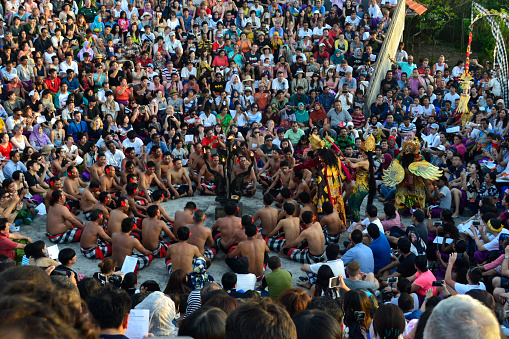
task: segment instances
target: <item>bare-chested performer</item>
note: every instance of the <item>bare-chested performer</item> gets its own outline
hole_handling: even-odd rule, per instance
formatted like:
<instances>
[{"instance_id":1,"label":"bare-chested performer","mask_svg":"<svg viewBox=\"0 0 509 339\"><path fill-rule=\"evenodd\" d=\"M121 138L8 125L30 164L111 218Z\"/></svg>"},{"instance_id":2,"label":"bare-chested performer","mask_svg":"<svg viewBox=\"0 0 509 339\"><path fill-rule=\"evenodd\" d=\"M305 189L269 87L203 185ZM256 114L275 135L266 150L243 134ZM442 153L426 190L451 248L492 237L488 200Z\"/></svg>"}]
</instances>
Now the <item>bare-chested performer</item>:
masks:
<instances>
[{"instance_id":1,"label":"bare-chested performer","mask_svg":"<svg viewBox=\"0 0 509 339\"><path fill-rule=\"evenodd\" d=\"M324 202L322 206L323 210L326 215L321 218L320 223L322 227L325 238L325 244L328 245L334 243L338 243L340 237L342 232L346 230L346 225L344 225L337 211L335 211L333 205L329 202Z\"/></svg>"},{"instance_id":2,"label":"bare-chested performer","mask_svg":"<svg viewBox=\"0 0 509 339\"><path fill-rule=\"evenodd\" d=\"M100 191L103 192L116 193L120 194L120 192L122 188L119 184L118 178L117 177L115 168L111 165L106 165L104 169L105 173L100 179L101 184Z\"/></svg>"},{"instance_id":3,"label":"bare-chested performer","mask_svg":"<svg viewBox=\"0 0 509 339\"><path fill-rule=\"evenodd\" d=\"M194 219L193 220L193 215L197 209L197 207L195 203L191 201L190 201L186 203L186 204L183 211L176 211L175 214L174 222L173 227L173 234L176 236L179 228L193 223Z\"/></svg>"},{"instance_id":4,"label":"bare-chested performer","mask_svg":"<svg viewBox=\"0 0 509 339\"><path fill-rule=\"evenodd\" d=\"M253 217L253 223L260 219L261 234L265 237L269 234L276 228L278 220L278 210L271 206L274 200L274 198L270 193L266 193L263 198L263 203L265 207L257 210Z\"/></svg>"},{"instance_id":5,"label":"bare-chested performer","mask_svg":"<svg viewBox=\"0 0 509 339\"><path fill-rule=\"evenodd\" d=\"M241 155L237 158L239 159L239 164L234 167L234 178L243 173L247 173L244 177L243 183L241 187L241 191L242 195L247 196L252 196L256 193L257 179L255 172L253 167L249 170L250 165L245 155Z\"/></svg>"},{"instance_id":6,"label":"bare-chested performer","mask_svg":"<svg viewBox=\"0 0 509 339\"><path fill-rule=\"evenodd\" d=\"M66 206L64 206L66 199L62 191L56 190L51 195L50 206L47 212L46 229L47 233L46 234L51 242L56 243L67 243L78 242L84 227L83 223L77 217L72 214Z\"/></svg>"},{"instance_id":7,"label":"bare-chested performer","mask_svg":"<svg viewBox=\"0 0 509 339\"><path fill-rule=\"evenodd\" d=\"M282 150L278 149L272 151L269 159L258 173L257 178L260 183L264 188L268 188L272 183L272 179L280 168Z\"/></svg>"},{"instance_id":8,"label":"bare-chested performer","mask_svg":"<svg viewBox=\"0 0 509 339\"><path fill-rule=\"evenodd\" d=\"M147 163L151 161L156 165L160 162L162 161L163 153L160 146L156 145L153 145L151 149L151 153L147 158Z\"/></svg>"},{"instance_id":9,"label":"bare-chested performer","mask_svg":"<svg viewBox=\"0 0 509 339\"><path fill-rule=\"evenodd\" d=\"M257 280L262 280L265 268L265 264L268 259L269 248L263 239L256 239L257 229L254 224L250 224L245 227L245 233L248 239L240 243L239 243L235 249L227 254L226 264L236 273L241 274L246 274L253 273L257 278ZM242 256L239 258L235 258L238 256Z\"/></svg>"},{"instance_id":10,"label":"bare-chested performer","mask_svg":"<svg viewBox=\"0 0 509 339\"><path fill-rule=\"evenodd\" d=\"M216 185L214 182L214 174L209 171L207 166L205 163L202 167L198 175L197 186L197 190L201 192L201 194L212 195L216 195L215 191ZM219 162L219 155L216 154L212 156L212 161L209 165L211 170L215 171L223 175L223 166Z\"/></svg>"},{"instance_id":11,"label":"bare-chested performer","mask_svg":"<svg viewBox=\"0 0 509 339\"><path fill-rule=\"evenodd\" d=\"M212 231L213 237L217 247L221 248L226 254L229 249L226 245L230 240L230 239L235 232L242 229L241 218L236 216L235 215L239 210L236 204L232 202L227 202L224 209L226 216L218 219L216 221L212 227Z\"/></svg>"},{"instance_id":12,"label":"bare-chested performer","mask_svg":"<svg viewBox=\"0 0 509 339\"><path fill-rule=\"evenodd\" d=\"M97 198L99 193L100 185L100 181L94 178L86 188L83 191L79 202L80 208L84 213L87 220L90 220L90 214L94 209L94 207L97 202Z\"/></svg>"},{"instance_id":13,"label":"bare-chested performer","mask_svg":"<svg viewBox=\"0 0 509 339\"><path fill-rule=\"evenodd\" d=\"M190 244L187 242L190 236L189 229L185 226L183 226L178 229L177 235L178 243L172 245L168 247L167 258L165 263L169 274L171 275L172 271L177 271L175 270L182 269L187 275L193 271L193 263L194 259L202 256L197 246Z\"/></svg>"},{"instance_id":14,"label":"bare-chested performer","mask_svg":"<svg viewBox=\"0 0 509 339\"><path fill-rule=\"evenodd\" d=\"M136 154L135 148L133 147L127 147L124 152L125 156L121 163L121 172L123 172L126 167L128 161L132 161L134 164L136 168L137 165L140 169L144 167L140 158ZM144 152L144 147L146 146L141 146L142 150L143 149L141 153L143 154Z\"/></svg>"},{"instance_id":15,"label":"bare-chested performer","mask_svg":"<svg viewBox=\"0 0 509 339\"><path fill-rule=\"evenodd\" d=\"M308 192L306 193L310 194L310 189L307 183L305 182L304 177L304 172L301 170L295 172L292 178L292 182L290 188L290 190L294 192L293 196L294 198L298 197L299 194L303 192Z\"/></svg>"},{"instance_id":16,"label":"bare-chested performer","mask_svg":"<svg viewBox=\"0 0 509 339\"><path fill-rule=\"evenodd\" d=\"M130 208L127 198L121 197L116 200L117 208L113 209L110 213L110 218L108 222L107 233L110 237L115 233L121 232L122 226L121 228L122 221L126 218L130 217L129 206Z\"/></svg>"},{"instance_id":17,"label":"bare-chested performer","mask_svg":"<svg viewBox=\"0 0 509 339\"><path fill-rule=\"evenodd\" d=\"M110 213L112 209L108 206L115 207L114 202L112 199L111 194L107 192L101 192L99 195L95 205L93 206L93 210L98 209L102 211L103 213L103 217L105 221L107 224L110 218Z\"/></svg>"},{"instance_id":18,"label":"bare-chested performer","mask_svg":"<svg viewBox=\"0 0 509 339\"><path fill-rule=\"evenodd\" d=\"M193 196L194 192L193 191L192 183L186 169L183 168L182 164L182 160L177 158L174 162L174 166L167 171L167 177L166 175L167 182L172 199L188 196Z\"/></svg>"},{"instance_id":19,"label":"bare-chested performer","mask_svg":"<svg viewBox=\"0 0 509 339\"><path fill-rule=\"evenodd\" d=\"M134 216L134 217L139 218L145 218L146 214L147 206L145 206L135 203L137 202L139 198L144 199L144 198L138 196L137 193L138 193L137 184L133 183L130 183L126 185L125 190L126 194L124 196L128 199L130 208L130 210ZM142 200L140 200L144 203L146 202Z\"/></svg>"},{"instance_id":20,"label":"bare-chested performer","mask_svg":"<svg viewBox=\"0 0 509 339\"><path fill-rule=\"evenodd\" d=\"M284 218L279 221L276 227L273 231L268 234L266 239L268 247L275 252L279 253L283 246L288 242L292 242L299 236L300 230L300 219L297 217L293 217L295 206L290 203L285 203L283 207Z\"/></svg>"},{"instance_id":21,"label":"bare-chested performer","mask_svg":"<svg viewBox=\"0 0 509 339\"><path fill-rule=\"evenodd\" d=\"M191 168L195 160L202 155L203 151L203 147L201 142L196 142L192 148L192 152L189 156L188 161L188 166L191 173Z\"/></svg>"},{"instance_id":22,"label":"bare-chested performer","mask_svg":"<svg viewBox=\"0 0 509 339\"><path fill-rule=\"evenodd\" d=\"M127 178L129 174L133 174L137 176L138 178L142 175L140 169L135 166L135 162L132 160L127 160L123 166L124 166L120 176L120 184L123 185L129 183Z\"/></svg>"},{"instance_id":23,"label":"bare-chested performer","mask_svg":"<svg viewBox=\"0 0 509 339\"><path fill-rule=\"evenodd\" d=\"M297 201L292 198L290 189L288 188L282 188L276 199L279 203L275 205L281 207L286 203L290 203L294 205L295 206L295 210L293 214L294 217L298 217L300 214L300 207ZM278 221L283 217L282 214L284 213L283 209L281 209L278 215Z\"/></svg>"},{"instance_id":24,"label":"bare-chested performer","mask_svg":"<svg viewBox=\"0 0 509 339\"><path fill-rule=\"evenodd\" d=\"M80 243L81 252L89 259L95 259L95 258L103 260L105 256L110 256L112 253L111 238L106 233L103 228L105 219L103 213L100 209L95 209L90 214L90 221L86 222L81 236Z\"/></svg>"},{"instance_id":25,"label":"bare-chested performer","mask_svg":"<svg viewBox=\"0 0 509 339\"><path fill-rule=\"evenodd\" d=\"M304 222L302 218L303 213L307 211L312 211L313 215L317 215L317 212L316 205L312 203L311 197L307 192L303 192L298 195L298 199L299 203L303 206L300 211L300 216L301 222Z\"/></svg>"},{"instance_id":26,"label":"bare-chested performer","mask_svg":"<svg viewBox=\"0 0 509 339\"><path fill-rule=\"evenodd\" d=\"M277 196L283 187L290 188L291 181L293 173L290 169L287 161L281 161L280 168L273 177L272 182L267 190L270 193L275 197Z\"/></svg>"},{"instance_id":27,"label":"bare-chested performer","mask_svg":"<svg viewBox=\"0 0 509 339\"><path fill-rule=\"evenodd\" d=\"M196 183L198 183L198 175L202 167L205 166L205 160L210 161L212 155L211 154L211 148L208 146L203 146L203 154L199 154L194 157L192 155L196 153L196 151L191 154L190 160L191 162L191 157L193 157L193 161L188 165L190 178Z\"/></svg>"},{"instance_id":28,"label":"bare-chested performer","mask_svg":"<svg viewBox=\"0 0 509 339\"><path fill-rule=\"evenodd\" d=\"M168 151L163 153L163 160L156 164L156 170L155 172L157 177L161 182L166 183L168 171L174 166L170 151Z\"/></svg>"},{"instance_id":29,"label":"bare-chested performer","mask_svg":"<svg viewBox=\"0 0 509 339\"><path fill-rule=\"evenodd\" d=\"M226 242L224 247L229 249L232 250L232 247L243 241L247 240L247 237L245 233L245 226L249 225L249 224L253 223L253 219L251 215L244 215L241 217L241 221L242 229L235 231L228 242ZM254 237L257 238L262 239L262 237L260 233L256 233L258 234Z\"/></svg>"},{"instance_id":30,"label":"bare-chested performer","mask_svg":"<svg viewBox=\"0 0 509 339\"><path fill-rule=\"evenodd\" d=\"M106 165L106 158L105 154L101 152L98 155L97 161L90 167L90 174L91 180L95 179L99 180L102 175L103 177L104 173L104 169Z\"/></svg>"},{"instance_id":31,"label":"bare-chested performer","mask_svg":"<svg viewBox=\"0 0 509 339\"><path fill-rule=\"evenodd\" d=\"M73 196L76 200L67 202L71 208L79 208L80 206L79 200L81 199L80 187L87 187L87 185L81 180L79 176L79 172L76 166L72 165L67 168L67 177L63 181L63 191L69 196Z\"/></svg>"},{"instance_id":32,"label":"bare-chested performer","mask_svg":"<svg viewBox=\"0 0 509 339\"><path fill-rule=\"evenodd\" d=\"M216 256L217 252L213 238L211 229L203 226L203 224L207 217L206 218L205 212L201 210L196 210L193 216L194 223L187 225L190 231L190 237L188 241L189 244L193 244L199 248L200 252L204 258L211 260Z\"/></svg>"},{"instance_id":33,"label":"bare-chested performer","mask_svg":"<svg viewBox=\"0 0 509 339\"><path fill-rule=\"evenodd\" d=\"M147 168L145 172L143 172L139 178L139 187L143 192L146 199L150 202L152 202L149 192L150 186L155 183L159 188L165 192L167 197L170 197L170 194L163 183L158 180L155 172L156 164L152 161L147 161Z\"/></svg>"},{"instance_id":34,"label":"bare-chested performer","mask_svg":"<svg viewBox=\"0 0 509 339\"><path fill-rule=\"evenodd\" d=\"M121 268L127 255L135 257L137 259L137 263L135 273L139 270L147 266L152 262L153 258L151 251L143 247L139 240L131 236L130 235L134 226L134 222L132 218L125 218L120 223L121 227L120 232L116 232L111 236L112 244L112 258L116 260L119 269ZM142 254L134 254L133 251L135 249Z\"/></svg>"},{"instance_id":35,"label":"bare-chested performer","mask_svg":"<svg viewBox=\"0 0 509 339\"><path fill-rule=\"evenodd\" d=\"M173 234L164 221L161 220L161 214L157 205L152 205L147 208L147 213L148 217L142 220L142 245L149 250L151 250L154 257L163 258L167 256L167 249L170 244L162 240L162 230L173 241L177 241L176 237Z\"/></svg>"},{"instance_id":36,"label":"bare-chested performer","mask_svg":"<svg viewBox=\"0 0 509 339\"><path fill-rule=\"evenodd\" d=\"M147 206L156 205L159 207L159 210L162 217L162 220L165 221L170 229L173 229L174 219L169 216L165 209L161 204L164 201L166 192L162 190L156 190L152 195L153 201Z\"/></svg>"},{"instance_id":37,"label":"bare-chested performer","mask_svg":"<svg viewBox=\"0 0 509 339\"><path fill-rule=\"evenodd\" d=\"M303 213L302 218L306 226L302 232L295 240L286 242L281 251L284 255L297 262L310 264L321 262L325 260L324 246L325 240L321 225L317 222L314 214L310 210Z\"/></svg>"},{"instance_id":38,"label":"bare-chested performer","mask_svg":"<svg viewBox=\"0 0 509 339\"><path fill-rule=\"evenodd\" d=\"M290 169L294 169L292 168L295 167L295 158L293 152L293 150L289 147L287 147L281 151L283 151L282 161L287 161Z\"/></svg>"},{"instance_id":39,"label":"bare-chested performer","mask_svg":"<svg viewBox=\"0 0 509 339\"><path fill-rule=\"evenodd\" d=\"M62 188L62 182L60 177L51 177L49 183L49 189L46 194L45 197L45 201L46 211L48 211L50 206L50 204L51 196L54 191L61 190ZM66 197L66 201L77 201L79 200L63 191L62 190L62 194ZM73 209L71 209L71 213L75 214L74 213Z\"/></svg>"}]
</instances>

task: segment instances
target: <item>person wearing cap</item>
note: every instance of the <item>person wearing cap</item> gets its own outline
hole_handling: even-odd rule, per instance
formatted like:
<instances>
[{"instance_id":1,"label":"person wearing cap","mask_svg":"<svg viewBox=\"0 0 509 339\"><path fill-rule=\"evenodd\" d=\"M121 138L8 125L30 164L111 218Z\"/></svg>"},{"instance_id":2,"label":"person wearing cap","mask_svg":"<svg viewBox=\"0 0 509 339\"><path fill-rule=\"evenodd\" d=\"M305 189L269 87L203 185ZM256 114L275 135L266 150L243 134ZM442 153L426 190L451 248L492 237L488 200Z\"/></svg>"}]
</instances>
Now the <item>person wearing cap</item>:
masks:
<instances>
[{"instance_id":1,"label":"person wearing cap","mask_svg":"<svg viewBox=\"0 0 509 339\"><path fill-rule=\"evenodd\" d=\"M167 48L170 55L174 55L176 53L176 49L179 48L182 50L183 50L181 41L176 39L175 31L174 33L173 31L169 33L169 40L166 44L166 48Z\"/></svg>"},{"instance_id":2,"label":"person wearing cap","mask_svg":"<svg viewBox=\"0 0 509 339\"><path fill-rule=\"evenodd\" d=\"M8 92L12 91L15 93L16 97L20 98L20 97L24 99L27 93L23 87L17 75L13 75L11 82L6 85L5 88L6 92Z\"/></svg>"},{"instance_id":3,"label":"person wearing cap","mask_svg":"<svg viewBox=\"0 0 509 339\"><path fill-rule=\"evenodd\" d=\"M218 33L220 34L217 34L216 39L214 42L212 46L212 50L214 55L218 55L220 52L220 51L224 50L225 46L225 44L224 37L222 33Z\"/></svg>"},{"instance_id":4,"label":"person wearing cap","mask_svg":"<svg viewBox=\"0 0 509 339\"><path fill-rule=\"evenodd\" d=\"M328 59L330 58L330 54L325 50L326 45L324 43L320 43L319 45L319 49L314 54L315 57L319 62L323 63L323 60Z\"/></svg>"}]
</instances>

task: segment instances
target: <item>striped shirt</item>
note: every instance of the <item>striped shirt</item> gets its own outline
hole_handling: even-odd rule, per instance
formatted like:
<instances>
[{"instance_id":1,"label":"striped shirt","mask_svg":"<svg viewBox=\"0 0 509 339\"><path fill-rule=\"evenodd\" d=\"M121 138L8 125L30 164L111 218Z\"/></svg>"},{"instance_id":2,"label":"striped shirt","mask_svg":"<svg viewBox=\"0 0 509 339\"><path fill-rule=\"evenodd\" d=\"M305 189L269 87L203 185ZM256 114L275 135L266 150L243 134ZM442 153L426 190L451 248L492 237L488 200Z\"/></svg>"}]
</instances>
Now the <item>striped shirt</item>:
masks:
<instances>
[{"instance_id":1,"label":"striped shirt","mask_svg":"<svg viewBox=\"0 0 509 339\"><path fill-rule=\"evenodd\" d=\"M399 129L401 133L405 133L416 132L416 128L415 124L411 123L408 126L408 128L403 122L399 127Z\"/></svg>"}]
</instances>

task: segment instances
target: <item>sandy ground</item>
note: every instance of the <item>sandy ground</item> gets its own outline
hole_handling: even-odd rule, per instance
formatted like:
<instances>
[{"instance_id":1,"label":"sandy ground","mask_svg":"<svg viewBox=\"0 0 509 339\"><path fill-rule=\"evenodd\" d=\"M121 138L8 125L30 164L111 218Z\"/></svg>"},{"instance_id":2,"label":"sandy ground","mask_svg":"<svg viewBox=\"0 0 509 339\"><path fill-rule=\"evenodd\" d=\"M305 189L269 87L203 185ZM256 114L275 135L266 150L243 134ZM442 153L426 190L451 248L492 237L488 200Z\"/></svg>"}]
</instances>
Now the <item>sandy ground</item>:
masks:
<instances>
[{"instance_id":1,"label":"sandy ground","mask_svg":"<svg viewBox=\"0 0 509 339\"><path fill-rule=\"evenodd\" d=\"M196 203L198 209L204 210L207 216L204 226L211 227L215 221L215 208L219 204L215 202L214 197L197 195L193 197L187 197L163 203L163 206L172 218L177 210L182 210L187 202L191 200ZM163 291L168 281L169 276L165 266L164 258L156 258L149 266L139 271L139 285L146 280L154 280L158 283ZM77 272L89 276L98 271L99 269L97 265L100 261L99 259L89 259L82 255L80 251L79 243L72 244L59 244L59 249L71 247L77 252L77 262L72 268ZM21 225L21 234L29 236L34 240L44 240L49 247L52 244L45 235L46 215L42 216L37 216L31 225ZM225 255L223 252L219 251L208 272L215 280L220 281L222 276L225 272L229 271L229 267L224 263ZM253 215L257 209L262 208L262 190L258 188L256 196L248 198L244 197L240 200L243 205L243 213ZM294 287L300 276L306 275L300 270L301 264L287 259L282 259L282 268L287 270L292 274ZM375 199L375 204L379 210L379 215L383 215L383 205ZM340 247L343 248L343 241L348 240L345 232L340 241ZM364 215L365 207L367 203L367 197L361 208L361 215ZM411 222L409 217L405 217L402 222L408 226ZM461 221L468 219L465 216L461 216L456 220L458 225ZM82 214L78 218L85 220ZM272 252L268 255L278 255ZM267 273L271 271L267 267Z\"/></svg>"}]
</instances>

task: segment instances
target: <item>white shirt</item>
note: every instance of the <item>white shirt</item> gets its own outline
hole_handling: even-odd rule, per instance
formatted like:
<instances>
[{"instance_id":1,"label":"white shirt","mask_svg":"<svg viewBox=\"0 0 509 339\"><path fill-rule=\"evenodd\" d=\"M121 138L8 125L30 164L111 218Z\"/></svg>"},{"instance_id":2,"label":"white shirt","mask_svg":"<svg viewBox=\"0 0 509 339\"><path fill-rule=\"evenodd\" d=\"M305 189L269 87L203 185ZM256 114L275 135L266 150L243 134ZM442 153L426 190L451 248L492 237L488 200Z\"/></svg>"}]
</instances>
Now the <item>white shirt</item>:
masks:
<instances>
[{"instance_id":1,"label":"white shirt","mask_svg":"<svg viewBox=\"0 0 509 339\"><path fill-rule=\"evenodd\" d=\"M6 119L6 126L8 131L11 131L16 124L22 124L22 123L24 119L23 117L20 117L20 119L16 121L15 121L13 116L11 116Z\"/></svg>"},{"instance_id":2,"label":"white shirt","mask_svg":"<svg viewBox=\"0 0 509 339\"><path fill-rule=\"evenodd\" d=\"M169 41L167 42L165 50L166 48L169 52L170 53L176 53L176 49L179 48L182 50L182 45L180 41L176 39L173 42Z\"/></svg>"},{"instance_id":3,"label":"white shirt","mask_svg":"<svg viewBox=\"0 0 509 339\"><path fill-rule=\"evenodd\" d=\"M499 248L499 238L501 234L509 234L509 230L503 228L501 232L488 243L486 244L484 244L484 246L487 251L491 251L498 250Z\"/></svg>"},{"instance_id":4,"label":"white shirt","mask_svg":"<svg viewBox=\"0 0 509 339\"><path fill-rule=\"evenodd\" d=\"M217 118L212 114L211 114L207 117L208 116L204 113L200 115L200 119L205 128L215 126L217 123Z\"/></svg>"},{"instance_id":5,"label":"white shirt","mask_svg":"<svg viewBox=\"0 0 509 339\"><path fill-rule=\"evenodd\" d=\"M311 37L313 33L313 30L312 30L308 28L308 30L303 29L305 28L300 28L298 34L298 36L302 39L306 34Z\"/></svg>"},{"instance_id":6,"label":"white shirt","mask_svg":"<svg viewBox=\"0 0 509 339\"><path fill-rule=\"evenodd\" d=\"M381 234L384 234L384 230L383 226L381 222L378 218L375 220L371 222L370 222L369 218L366 218L360 222L364 226L366 226L366 229L362 232L364 233L368 233L367 228L367 226L371 223L372 223L376 224L379 228Z\"/></svg>"},{"instance_id":7,"label":"white shirt","mask_svg":"<svg viewBox=\"0 0 509 339\"><path fill-rule=\"evenodd\" d=\"M375 6L371 6L370 4L368 11L371 17L373 18L377 18L381 19L383 16L380 7L375 2Z\"/></svg>"},{"instance_id":8,"label":"white shirt","mask_svg":"<svg viewBox=\"0 0 509 339\"><path fill-rule=\"evenodd\" d=\"M106 163L115 167L119 167L120 169L122 161L125 157L124 153L120 151L116 150L115 154L112 154L110 150L109 149L106 153L105 151L106 159Z\"/></svg>"},{"instance_id":9,"label":"white shirt","mask_svg":"<svg viewBox=\"0 0 509 339\"><path fill-rule=\"evenodd\" d=\"M351 16L347 16L349 17L346 17L345 21L346 23L350 23L352 25L356 27L359 25L360 20L358 16L357 15L355 19L350 18L352 17Z\"/></svg>"},{"instance_id":10,"label":"white shirt","mask_svg":"<svg viewBox=\"0 0 509 339\"><path fill-rule=\"evenodd\" d=\"M345 270L343 261L341 259L337 259L335 260L330 260L324 263L318 263L307 266L312 273L317 274L320 267L324 265L326 265L330 267L335 277L340 275L346 278Z\"/></svg>"},{"instance_id":11,"label":"white shirt","mask_svg":"<svg viewBox=\"0 0 509 339\"><path fill-rule=\"evenodd\" d=\"M280 83L278 78L275 78L272 83L272 89L277 91L278 90L282 90L284 91L289 89L288 80L284 78L283 79Z\"/></svg>"},{"instance_id":12,"label":"white shirt","mask_svg":"<svg viewBox=\"0 0 509 339\"><path fill-rule=\"evenodd\" d=\"M188 79L190 75L194 75L196 78L197 74L197 69L194 67L193 67L190 72L189 69L187 67L183 67L181 73L181 77L184 79Z\"/></svg>"},{"instance_id":13,"label":"white shirt","mask_svg":"<svg viewBox=\"0 0 509 339\"><path fill-rule=\"evenodd\" d=\"M457 93L456 92L453 96L451 93L448 93L444 95L444 102L448 100L451 101L453 108L455 105L455 100L460 99L460 95Z\"/></svg>"},{"instance_id":14,"label":"white shirt","mask_svg":"<svg viewBox=\"0 0 509 339\"><path fill-rule=\"evenodd\" d=\"M68 69L72 69L73 70L75 74L79 74L78 67L77 63L75 61L71 61L71 65L68 65L66 61L64 61L60 63L60 73L66 73Z\"/></svg>"},{"instance_id":15,"label":"white shirt","mask_svg":"<svg viewBox=\"0 0 509 339\"><path fill-rule=\"evenodd\" d=\"M484 283L480 281L479 285L474 285L455 283L454 286L454 290L459 294L466 294L468 291L473 290L482 290L486 291L486 287Z\"/></svg>"},{"instance_id":16,"label":"white shirt","mask_svg":"<svg viewBox=\"0 0 509 339\"><path fill-rule=\"evenodd\" d=\"M136 155L140 155L142 150L142 146L144 146L144 144L142 140L140 138L136 137L133 143L127 138L122 142L122 146L125 148L133 147L135 151Z\"/></svg>"}]
</instances>

